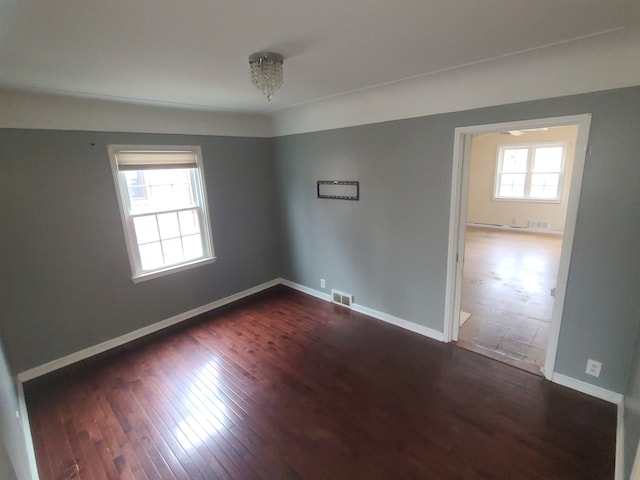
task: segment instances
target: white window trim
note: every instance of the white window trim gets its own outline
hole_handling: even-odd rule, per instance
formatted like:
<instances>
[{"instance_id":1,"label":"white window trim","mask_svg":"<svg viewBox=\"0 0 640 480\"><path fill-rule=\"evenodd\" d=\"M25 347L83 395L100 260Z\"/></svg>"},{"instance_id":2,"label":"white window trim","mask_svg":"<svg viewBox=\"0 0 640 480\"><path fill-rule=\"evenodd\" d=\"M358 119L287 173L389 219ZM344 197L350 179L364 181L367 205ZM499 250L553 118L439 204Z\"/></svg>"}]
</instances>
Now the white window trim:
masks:
<instances>
[{"instance_id":1,"label":"white window trim","mask_svg":"<svg viewBox=\"0 0 640 480\"><path fill-rule=\"evenodd\" d=\"M108 145L108 149L123 229L133 282L137 283L175 273L215 262L215 257L207 197L206 181L203 168L201 146L171 145ZM199 201L200 223L201 233L203 237L203 257L194 260L158 268L153 270L143 271L136 241L133 219L136 215L131 215L128 203L129 196L126 183L118 168L116 153L121 150L138 151L188 151L194 154L200 176L201 190L198 184L194 183L195 192Z\"/></svg>"},{"instance_id":2,"label":"white window trim","mask_svg":"<svg viewBox=\"0 0 640 480\"><path fill-rule=\"evenodd\" d=\"M566 164L566 158L569 144L566 142L542 142L540 143L512 144L502 145L498 145L498 152L494 177L493 200L503 202L548 203L557 204L563 203L563 193L564 179ZM532 172L531 170L532 162L532 153L536 148L553 147L559 147L563 147L563 152L561 162L561 166L558 183L558 190L556 198L550 199L536 198L532 198L528 196L518 197L503 197L498 195L498 191L500 183L500 177L504 151L508 149L527 148L529 152L527 160L527 170L525 180L525 193L530 192Z\"/></svg>"}]
</instances>

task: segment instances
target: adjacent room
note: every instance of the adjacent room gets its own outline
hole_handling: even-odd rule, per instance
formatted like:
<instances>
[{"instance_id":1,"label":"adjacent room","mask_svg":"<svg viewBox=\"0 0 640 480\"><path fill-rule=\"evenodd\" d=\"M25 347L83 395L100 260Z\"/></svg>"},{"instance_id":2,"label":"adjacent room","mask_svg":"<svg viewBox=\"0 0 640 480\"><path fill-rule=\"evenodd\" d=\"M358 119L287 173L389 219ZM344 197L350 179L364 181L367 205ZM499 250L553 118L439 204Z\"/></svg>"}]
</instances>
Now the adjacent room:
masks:
<instances>
[{"instance_id":1,"label":"adjacent room","mask_svg":"<svg viewBox=\"0 0 640 480\"><path fill-rule=\"evenodd\" d=\"M490 478L626 479L640 476L636 455L640 437L640 255L640 68L640 6L633 1L393 3L364 1L223 2L8 0L0 3L0 447L0 477L7 480L88 479L413 479Z\"/></svg>"},{"instance_id":2,"label":"adjacent room","mask_svg":"<svg viewBox=\"0 0 640 480\"><path fill-rule=\"evenodd\" d=\"M541 375L547 352L573 169L578 129L576 125L559 127L547 127L531 130L516 130L477 135L472 139L465 236L465 247L460 325L457 345Z\"/></svg>"}]
</instances>

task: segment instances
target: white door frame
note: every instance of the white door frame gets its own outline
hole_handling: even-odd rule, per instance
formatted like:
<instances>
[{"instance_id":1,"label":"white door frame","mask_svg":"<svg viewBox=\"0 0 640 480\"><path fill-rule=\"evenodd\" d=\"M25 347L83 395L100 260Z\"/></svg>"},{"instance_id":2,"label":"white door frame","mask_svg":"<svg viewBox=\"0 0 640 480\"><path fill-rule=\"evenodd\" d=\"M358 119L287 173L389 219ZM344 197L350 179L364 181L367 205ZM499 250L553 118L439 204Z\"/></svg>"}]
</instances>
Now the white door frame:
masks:
<instances>
[{"instance_id":1,"label":"white door frame","mask_svg":"<svg viewBox=\"0 0 640 480\"><path fill-rule=\"evenodd\" d=\"M444 341L449 342L458 338L464 252L469 182L471 140L473 135L506 131L572 125L578 125L574 165L571 179L565 226L548 345L543 373L547 379L551 380L554 370L565 297L567 281L573 243L591 120L591 114L576 115L461 127L455 128L454 143L449 234L449 249L447 263L447 274L444 327Z\"/></svg>"}]
</instances>

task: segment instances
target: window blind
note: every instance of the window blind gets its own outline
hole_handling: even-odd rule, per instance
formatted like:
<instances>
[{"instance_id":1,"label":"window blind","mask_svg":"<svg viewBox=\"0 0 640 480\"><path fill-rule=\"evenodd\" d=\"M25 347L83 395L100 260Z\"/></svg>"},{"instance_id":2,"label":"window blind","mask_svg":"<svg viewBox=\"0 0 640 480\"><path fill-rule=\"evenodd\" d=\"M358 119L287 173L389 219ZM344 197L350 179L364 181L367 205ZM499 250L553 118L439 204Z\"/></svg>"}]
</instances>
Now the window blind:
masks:
<instances>
[{"instance_id":1,"label":"window blind","mask_svg":"<svg viewBox=\"0 0 640 480\"><path fill-rule=\"evenodd\" d=\"M196 155L195 151L164 151L120 150L115 152L116 163L119 171L133 170L178 168L182 169L189 168L197 168Z\"/></svg>"}]
</instances>

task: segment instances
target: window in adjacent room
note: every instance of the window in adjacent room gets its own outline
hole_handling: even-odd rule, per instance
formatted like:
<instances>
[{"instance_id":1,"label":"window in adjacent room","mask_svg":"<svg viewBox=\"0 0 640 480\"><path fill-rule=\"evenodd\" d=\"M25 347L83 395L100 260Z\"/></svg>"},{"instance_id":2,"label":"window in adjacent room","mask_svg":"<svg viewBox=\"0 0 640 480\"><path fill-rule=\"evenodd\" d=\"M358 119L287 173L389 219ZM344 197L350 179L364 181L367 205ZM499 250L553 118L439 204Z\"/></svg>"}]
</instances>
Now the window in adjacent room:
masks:
<instances>
[{"instance_id":1,"label":"window in adjacent room","mask_svg":"<svg viewBox=\"0 0 640 480\"><path fill-rule=\"evenodd\" d=\"M109 148L133 278L136 282L210 262L215 260L208 214L201 151L200 147L186 146L129 146L111 145Z\"/></svg>"},{"instance_id":2,"label":"window in adjacent room","mask_svg":"<svg viewBox=\"0 0 640 480\"><path fill-rule=\"evenodd\" d=\"M533 145L503 146L499 148L497 165L494 198L501 199L560 202L562 191L562 182L565 154L565 146L561 144L537 144Z\"/></svg>"}]
</instances>

